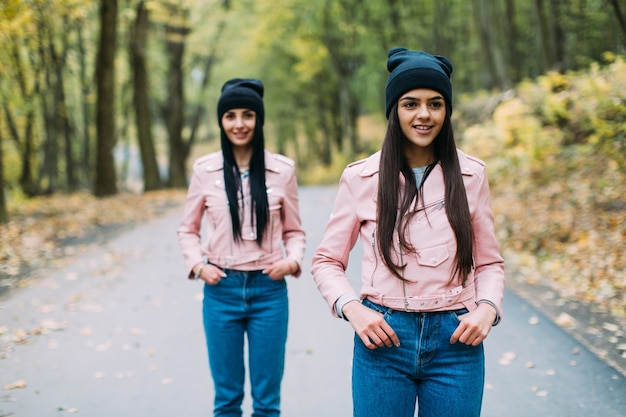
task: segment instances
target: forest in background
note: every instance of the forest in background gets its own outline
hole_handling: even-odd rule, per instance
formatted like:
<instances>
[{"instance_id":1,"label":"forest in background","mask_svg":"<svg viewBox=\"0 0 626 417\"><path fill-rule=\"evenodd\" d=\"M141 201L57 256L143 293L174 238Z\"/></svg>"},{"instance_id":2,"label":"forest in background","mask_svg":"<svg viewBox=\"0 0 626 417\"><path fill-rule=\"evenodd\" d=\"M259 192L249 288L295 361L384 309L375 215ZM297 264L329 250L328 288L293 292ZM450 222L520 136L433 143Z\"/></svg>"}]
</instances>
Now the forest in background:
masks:
<instances>
[{"instance_id":1,"label":"forest in background","mask_svg":"<svg viewBox=\"0 0 626 417\"><path fill-rule=\"evenodd\" d=\"M464 93L510 91L523 80L532 80L552 70L562 74L586 68L595 61L605 65L604 53L623 54L626 49L626 20L619 0L450 0L399 2L395 0L275 0L271 1L237 0L1 0L0 7L0 96L3 104L0 113L0 190L0 222L7 221L6 201L61 192L88 191L97 196L113 195L120 190L151 190L186 187L189 163L200 147L214 149L218 146L214 106L224 81L232 77L253 77L263 79L266 89L268 147L296 159L304 182L320 182L329 170L374 150L380 142L380 131L360 129L367 116L383 115L386 52L393 46L404 46L450 57L455 66L453 77L455 101Z\"/></svg>"},{"instance_id":2,"label":"forest in background","mask_svg":"<svg viewBox=\"0 0 626 417\"><path fill-rule=\"evenodd\" d=\"M546 281L564 296L583 299L616 316L626 317L626 263L622 249L626 231L625 175L626 89L624 59L626 30L621 2L609 0L471 0L414 1L407 4L391 0L170 1L1 0L0 7L0 99L0 224L0 276L16 277L39 262L59 256L57 243L82 238L104 224L136 219L130 213L141 201L126 192L145 192L145 205L168 196L146 192L167 189L177 199L186 186L187 168L196 155L219 148L214 109L222 82L231 77L258 77L266 83L267 147L297 160L300 184L334 183L345 164L379 148L385 121L383 114L386 50L398 45L448 56L454 64L455 128L460 146L488 162L501 243L511 267L521 271L525 282Z\"/></svg>"}]
</instances>

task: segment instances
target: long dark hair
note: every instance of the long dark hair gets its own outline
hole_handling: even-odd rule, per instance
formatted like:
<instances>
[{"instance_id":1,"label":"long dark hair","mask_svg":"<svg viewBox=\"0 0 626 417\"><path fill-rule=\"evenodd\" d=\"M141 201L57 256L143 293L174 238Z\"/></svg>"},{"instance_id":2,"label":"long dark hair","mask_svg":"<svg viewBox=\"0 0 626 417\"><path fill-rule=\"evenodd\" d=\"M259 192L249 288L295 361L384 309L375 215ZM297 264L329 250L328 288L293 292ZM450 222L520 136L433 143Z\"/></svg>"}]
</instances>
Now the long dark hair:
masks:
<instances>
[{"instance_id":1,"label":"long dark hair","mask_svg":"<svg viewBox=\"0 0 626 417\"><path fill-rule=\"evenodd\" d=\"M253 148L249 169L249 180L251 200L250 215L251 221L256 221L256 242L260 247L267 226L269 215L269 206L265 179L264 140L264 136L262 126L257 116L252 144ZM239 206L239 197L243 203L244 194L241 183L241 173L235 161L232 149L232 144L222 128L220 135L224 164L224 178L226 191L232 223L232 230L235 241L239 243L242 239L242 229L240 211L244 208Z\"/></svg>"},{"instance_id":2,"label":"long dark hair","mask_svg":"<svg viewBox=\"0 0 626 417\"><path fill-rule=\"evenodd\" d=\"M385 264L396 277L404 280L401 270L407 265L393 261L392 254L394 235L397 229L400 252L416 253L416 249L407 238L407 228L416 210L411 211L411 204L414 198L418 206L420 199L423 203L423 183L437 163L442 165L445 187L445 206L446 214L456 237L457 247L454 263L454 269L450 278L451 283L457 275L463 285L473 268L473 233L467 197L462 177L450 116L451 110L447 103L445 120L441 131L433 143L435 162L427 167L422 183L417 186L414 174L404 154L404 143L407 139L401 130L396 103L391 111L381 153L378 189L377 216L377 245ZM401 190L400 173L404 178L404 186Z\"/></svg>"}]
</instances>

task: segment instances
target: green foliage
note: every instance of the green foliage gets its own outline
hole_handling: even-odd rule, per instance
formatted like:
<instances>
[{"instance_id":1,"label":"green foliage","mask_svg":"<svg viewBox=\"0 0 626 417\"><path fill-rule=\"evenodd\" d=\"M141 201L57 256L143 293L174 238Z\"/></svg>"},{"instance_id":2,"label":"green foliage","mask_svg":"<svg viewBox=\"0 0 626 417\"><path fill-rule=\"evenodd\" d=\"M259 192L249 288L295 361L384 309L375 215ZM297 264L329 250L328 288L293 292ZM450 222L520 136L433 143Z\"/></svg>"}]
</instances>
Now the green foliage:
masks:
<instances>
[{"instance_id":1,"label":"green foliage","mask_svg":"<svg viewBox=\"0 0 626 417\"><path fill-rule=\"evenodd\" d=\"M162 159L168 152L163 118L167 108L168 76L166 45L168 24L186 29L184 62L185 116L190 120L199 106L203 122L198 131L199 141L213 141L217 135L214 109L221 85L228 77L259 77L265 82L268 127L274 128L267 141L274 150L284 150L303 167L331 164L319 171L328 171L340 158L354 159L374 148L381 138L354 134L354 122L366 114L379 114L383 112L386 50L397 45L447 55L455 65L453 77L456 98L493 85L483 53L485 49L474 16L475 8L488 3L448 0L433 2L383 2L376 0L276 0L271 2L208 0L147 0L151 24L146 51L157 145ZM0 59L9 65L0 66L0 96L13 113L20 140L7 146L22 150L26 128L32 128L34 146L40 149L48 138L58 144L59 155L64 155L63 135L45 128L54 109L54 74L44 71L54 68L51 54L41 54L50 45L67 52L62 77L66 87L66 111L72 125L71 151L76 158L89 150L85 160L92 160L95 147L83 137L94 133L94 64L98 35L97 2L90 0L4 0L0 5ZM601 118L581 111L586 104L570 92L570 74L551 72L539 79L548 85L529 87L524 112L513 108L497 110L506 120L508 111L529 123L508 129L504 120L498 127L520 151L516 164L541 177L542 158L554 158L558 145L587 145L616 161L623 155L623 142L615 114L622 111L619 104L594 105L607 115ZM617 20L603 2L561 1L560 12L550 23L564 29L563 60L558 69L577 70L598 59L615 60L612 56L601 57L606 49L619 49L622 33L605 28L614 28ZM489 3L488 25L496 45L502 51L505 65L515 82L524 77L534 80L546 71L537 57L538 36L535 3L512 0L512 16L502 2ZM120 143L135 147L129 63L126 54L137 1L120 3L116 96ZM218 52L208 75L209 87L204 91L199 77L212 50ZM33 173L41 172L44 162L43 151L33 155ZM599 85L588 85L607 97L614 93ZM60 156L56 173L63 182L64 162ZM86 80L80 77L80 61L86 63ZM17 56L25 78L19 82ZM493 108L492 98L484 98L488 110ZM3 137L9 137L6 124L1 124ZM35 111L32 123L27 118L30 109ZM530 154L521 153L525 146L534 149ZM498 91L488 91L488 97L497 97ZM14 187L15 174L7 175ZM486 109L474 109L476 117ZM84 41L78 42L80 28ZM81 172L86 179L93 173ZM327 155L329 150L342 156Z\"/></svg>"},{"instance_id":2,"label":"green foliage","mask_svg":"<svg viewBox=\"0 0 626 417\"><path fill-rule=\"evenodd\" d=\"M520 272L521 277L529 283L541 282L552 287L563 295L589 301L611 313L622 316L626 315L626 258L623 252L623 240L626 235L626 88L626 68L622 57L613 57L608 65L593 64L587 71L564 74L549 73L538 79L537 83L526 82L519 85L514 96L502 100L494 110L492 118L465 128L463 132L463 149L486 160L489 171L499 236L507 258L514 259L509 265ZM467 97L460 106L461 110L474 102Z\"/></svg>"}]
</instances>

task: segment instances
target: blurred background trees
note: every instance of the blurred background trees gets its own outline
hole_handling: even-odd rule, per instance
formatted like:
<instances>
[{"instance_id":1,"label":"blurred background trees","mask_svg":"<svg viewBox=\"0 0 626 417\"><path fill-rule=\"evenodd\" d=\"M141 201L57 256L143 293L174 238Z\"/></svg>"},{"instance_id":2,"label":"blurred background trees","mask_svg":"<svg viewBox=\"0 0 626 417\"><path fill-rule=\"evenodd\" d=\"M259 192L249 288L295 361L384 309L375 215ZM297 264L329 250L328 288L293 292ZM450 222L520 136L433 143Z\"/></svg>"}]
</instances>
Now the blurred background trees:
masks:
<instances>
[{"instance_id":1,"label":"blurred background trees","mask_svg":"<svg viewBox=\"0 0 626 417\"><path fill-rule=\"evenodd\" d=\"M262 78L266 88L266 147L296 159L299 184L335 183L345 164L379 149L385 131L384 96L387 51L395 45L445 55L454 63L455 133L462 149L487 161L499 239L510 272L508 281L544 285L564 299L577 298L617 317L626 317L626 162L626 25L624 0L412 0L22 0L0 0L0 276L18 277L42 260L63 258L60 242L98 237L106 224L157 215L163 207L181 202L193 159L220 147L215 108L222 84L231 77Z\"/></svg>"},{"instance_id":2,"label":"blurred background trees","mask_svg":"<svg viewBox=\"0 0 626 417\"><path fill-rule=\"evenodd\" d=\"M618 0L499 0L450 0L402 2L395 0L203 0L2 0L0 7L0 141L3 163L0 187L10 198L87 190L98 196L113 195L119 190L148 191L166 187L185 188L190 161L197 154L219 148L214 108L223 82L230 77L257 77L266 83L268 147L297 159L302 183L322 181L323 173L376 149L382 136L386 53L390 47L402 46L448 56L455 65L453 80L457 101L465 94L487 91L496 95L551 71L563 74L588 68L594 61L603 63L606 51L616 56L626 51L626 31L623 6ZM603 109L607 115L622 114L619 105ZM0 201L0 221L5 211L3 197Z\"/></svg>"}]
</instances>

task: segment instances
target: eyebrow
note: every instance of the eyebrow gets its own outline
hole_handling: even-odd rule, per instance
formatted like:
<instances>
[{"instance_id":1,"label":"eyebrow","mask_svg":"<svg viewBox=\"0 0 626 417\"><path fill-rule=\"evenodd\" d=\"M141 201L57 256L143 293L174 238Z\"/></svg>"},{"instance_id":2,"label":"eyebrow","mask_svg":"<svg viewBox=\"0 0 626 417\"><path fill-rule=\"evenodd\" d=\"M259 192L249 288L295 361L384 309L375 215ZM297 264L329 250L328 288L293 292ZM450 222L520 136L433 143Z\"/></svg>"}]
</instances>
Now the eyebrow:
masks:
<instances>
[{"instance_id":1,"label":"eyebrow","mask_svg":"<svg viewBox=\"0 0 626 417\"><path fill-rule=\"evenodd\" d=\"M242 112L242 114L255 113L255 110L250 109L246 109L244 108ZM234 109L232 109L227 111L223 114L233 114L235 113Z\"/></svg>"},{"instance_id":2,"label":"eyebrow","mask_svg":"<svg viewBox=\"0 0 626 417\"><path fill-rule=\"evenodd\" d=\"M421 99L419 98L418 98L410 96L405 96L400 99L401 100L413 100L418 101ZM445 99L441 96L435 96L428 98L427 101L443 100Z\"/></svg>"}]
</instances>

